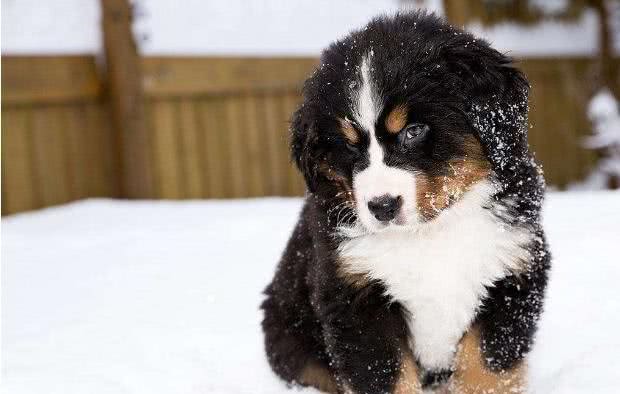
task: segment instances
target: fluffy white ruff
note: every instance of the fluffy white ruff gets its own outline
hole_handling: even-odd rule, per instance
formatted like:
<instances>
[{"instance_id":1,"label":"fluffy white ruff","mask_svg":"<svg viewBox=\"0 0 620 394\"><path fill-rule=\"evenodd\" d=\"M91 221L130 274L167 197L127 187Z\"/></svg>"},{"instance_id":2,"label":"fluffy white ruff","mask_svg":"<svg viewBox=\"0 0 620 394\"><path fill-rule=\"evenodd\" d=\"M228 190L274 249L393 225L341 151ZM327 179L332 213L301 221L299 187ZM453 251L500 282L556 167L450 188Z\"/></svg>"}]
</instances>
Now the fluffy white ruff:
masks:
<instances>
[{"instance_id":1,"label":"fluffy white ruff","mask_svg":"<svg viewBox=\"0 0 620 394\"><path fill-rule=\"evenodd\" d=\"M488 287L511 272L523 269L531 257L526 247L532 241L532 234L524 229L508 226L501 221L488 209L494 188L490 181L486 180L478 183L459 200L432 221L412 226L391 226L377 232L368 232L359 228L343 231L344 235L353 236L341 243L339 251L344 271L354 274L364 274L373 279L382 281L392 299L401 303L410 313L409 326L412 340L411 345L415 355L426 369L450 369L458 342L473 320L479 306L486 295Z\"/></svg>"}]
</instances>

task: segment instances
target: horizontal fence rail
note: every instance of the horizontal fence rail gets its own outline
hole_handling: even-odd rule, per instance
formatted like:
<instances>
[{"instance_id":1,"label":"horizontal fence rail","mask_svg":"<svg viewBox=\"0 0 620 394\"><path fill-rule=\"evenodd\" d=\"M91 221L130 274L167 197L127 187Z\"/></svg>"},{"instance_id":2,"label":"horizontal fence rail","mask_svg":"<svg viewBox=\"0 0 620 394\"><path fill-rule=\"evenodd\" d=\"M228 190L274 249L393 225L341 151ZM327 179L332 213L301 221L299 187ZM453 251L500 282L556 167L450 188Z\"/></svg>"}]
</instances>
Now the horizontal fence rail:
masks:
<instances>
[{"instance_id":1,"label":"horizontal fence rail","mask_svg":"<svg viewBox=\"0 0 620 394\"><path fill-rule=\"evenodd\" d=\"M290 162L288 148L288 130L290 115L299 102L302 82L318 63L316 58L205 58L159 57L142 59L143 85L147 118L148 140L144 147L153 173L153 198L179 199L194 198L227 198L281 195L290 196L303 194L303 181ZM7 214L66 202L85 197L122 197L119 139L109 115L105 87L93 57L83 56L57 57L2 57L2 213ZM530 144L538 160L543 163L548 183L559 188L583 178L596 162L596 155L581 145L591 128L584 111L589 99L588 86L594 61L586 58L525 59L520 64L532 83Z\"/></svg>"}]
</instances>

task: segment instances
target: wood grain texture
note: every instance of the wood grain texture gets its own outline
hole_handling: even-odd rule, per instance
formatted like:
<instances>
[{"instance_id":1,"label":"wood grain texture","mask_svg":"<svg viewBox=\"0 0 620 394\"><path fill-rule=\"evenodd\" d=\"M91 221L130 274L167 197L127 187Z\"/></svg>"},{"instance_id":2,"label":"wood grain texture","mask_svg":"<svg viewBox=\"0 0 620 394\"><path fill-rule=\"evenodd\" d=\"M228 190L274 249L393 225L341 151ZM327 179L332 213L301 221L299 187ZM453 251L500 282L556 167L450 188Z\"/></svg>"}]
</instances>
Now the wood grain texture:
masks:
<instances>
[{"instance_id":1,"label":"wood grain texture","mask_svg":"<svg viewBox=\"0 0 620 394\"><path fill-rule=\"evenodd\" d=\"M153 170L154 174L155 192L158 198L171 199L181 198L183 195L183 186L184 182L183 175L180 169L181 165L182 157L179 153L180 140L177 125L176 126L175 112L176 106L174 101L167 101L155 100L150 105L150 114L152 118L151 134L149 138L152 142L152 160L154 164Z\"/></svg>"},{"instance_id":2,"label":"wood grain texture","mask_svg":"<svg viewBox=\"0 0 620 394\"><path fill-rule=\"evenodd\" d=\"M142 67L144 78L144 88L147 95L154 97L221 95L234 94L241 92L247 92L300 90L303 82L307 78L318 63L317 58L254 58L212 57L208 58L190 57L150 57L143 60Z\"/></svg>"},{"instance_id":3,"label":"wood grain texture","mask_svg":"<svg viewBox=\"0 0 620 394\"><path fill-rule=\"evenodd\" d=\"M181 99L178 104L179 137L181 148L181 169L184 174L183 178L184 182L184 197L193 199L200 198L206 193L203 190L202 173L204 164L202 160L203 156L201 149L202 143L202 136L199 131L196 116L196 109L193 101L188 99Z\"/></svg>"},{"instance_id":4,"label":"wood grain texture","mask_svg":"<svg viewBox=\"0 0 620 394\"><path fill-rule=\"evenodd\" d=\"M132 31L133 9L129 0L100 0L100 5L102 16L102 26L105 55L105 76L108 89L108 101L114 127L118 132L122 172L120 172L122 192L127 198L148 198L154 194L153 165L149 160L148 149L150 134L147 129L142 70L142 63Z\"/></svg>"},{"instance_id":5,"label":"wood grain texture","mask_svg":"<svg viewBox=\"0 0 620 394\"><path fill-rule=\"evenodd\" d=\"M28 118L29 114L27 109L16 109L6 110L2 109L2 116L2 214L7 214L32 209L40 206L36 175L32 160L32 142Z\"/></svg>"},{"instance_id":6,"label":"wood grain texture","mask_svg":"<svg viewBox=\"0 0 620 394\"><path fill-rule=\"evenodd\" d=\"M2 74L1 78L2 106L8 105L12 106L21 105L28 106L45 104L64 103L96 99L102 94L103 86L98 74L96 65L92 56L2 56Z\"/></svg>"},{"instance_id":7,"label":"wood grain texture","mask_svg":"<svg viewBox=\"0 0 620 394\"><path fill-rule=\"evenodd\" d=\"M142 58L146 141L136 144L152 172L154 188L148 198L217 198L302 195L305 189L302 178L289 159L290 116L300 101L301 82L314 68L317 59L189 58ZM127 169L121 165L121 144L123 135L112 120L110 108L94 58L81 56L37 57L3 57L2 90L2 214L8 214L88 197L129 197L120 186ZM560 189L586 176L597 161L596 153L583 148L583 141L592 128L584 112L592 91L589 87L596 69L595 60L584 58L536 58L518 62L532 83L529 140L536 157L543 165L548 183Z\"/></svg>"}]
</instances>

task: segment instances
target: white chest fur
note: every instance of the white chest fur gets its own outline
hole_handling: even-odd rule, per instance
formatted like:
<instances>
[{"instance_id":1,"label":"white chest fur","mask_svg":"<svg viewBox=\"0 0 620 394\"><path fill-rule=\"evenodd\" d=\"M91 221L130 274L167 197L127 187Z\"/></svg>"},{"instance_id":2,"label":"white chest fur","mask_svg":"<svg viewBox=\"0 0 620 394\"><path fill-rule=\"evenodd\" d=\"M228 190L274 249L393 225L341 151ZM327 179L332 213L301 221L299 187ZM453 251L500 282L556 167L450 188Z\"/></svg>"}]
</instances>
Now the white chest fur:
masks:
<instances>
[{"instance_id":1,"label":"white chest fur","mask_svg":"<svg viewBox=\"0 0 620 394\"><path fill-rule=\"evenodd\" d=\"M523 246L530 242L531 236L528 232L503 225L485 206L491 193L491 185L483 181L467 193L463 198L430 222L415 228L384 231L352 238L341 244L340 253L346 271L352 273L362 273L383 282L389 296L403 304L410 311L409 328L411 332L413 350L423 367L430 369L450 368L459 339L471 323L482 300L486 294L486 288L512 270L518 270L524 261L528 261L528 253Z\"/></svg>"}]
</instances>

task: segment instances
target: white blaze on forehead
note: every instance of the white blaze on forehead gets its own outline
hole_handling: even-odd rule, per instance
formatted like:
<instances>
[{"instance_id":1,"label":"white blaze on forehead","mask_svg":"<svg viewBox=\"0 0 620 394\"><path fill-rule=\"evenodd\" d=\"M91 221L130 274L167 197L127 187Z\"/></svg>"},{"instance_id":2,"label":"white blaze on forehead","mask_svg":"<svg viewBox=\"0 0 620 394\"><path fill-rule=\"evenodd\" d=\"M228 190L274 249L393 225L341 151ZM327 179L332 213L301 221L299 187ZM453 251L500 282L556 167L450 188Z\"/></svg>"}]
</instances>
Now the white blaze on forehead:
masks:
<instances>
[{"instance_id":1,"label":"white blaze on forehead","mask_svg":"<svg viewBox=\"0 0 620 394\"><path fill-rule=\"evenodd\" d=\"M376 93L376 87L371 78L371 70L370 63L372 58L372 54L367 55L369 56L364 57L360 66L360 70L361 84L359 90L355 92L356 96L354 114L355 118L359 125L365 129L369 134L374 134L374 128L378 115L381 110L381 103L380 99Z\"/></svg>"},{"instance_id":2,"label":"white blaze on forehead","mask_svg":"<svg viewBox=\"0 0 620 394\"><path fill-rule=\"evenodd\" d=\"M372 78L372 52L367 56L363 58L360 68L361 83L358 90L354 93L354 116L357 122L369 136L368 152L369 156L369 166L353 176L353 189L357 204L358 214L363 224L370 230L379 224L368 209L367 203L372 199L387 194L394 197L401 196L403 203L401 213L396 220L401 223L409 223L416 219L415 198L415 178L412 172L407 171L386 165L384 161L384 152L377 138L375 125L382 109L383 103L378 91L377 87Z\"/></svg>"}]
</instances>

